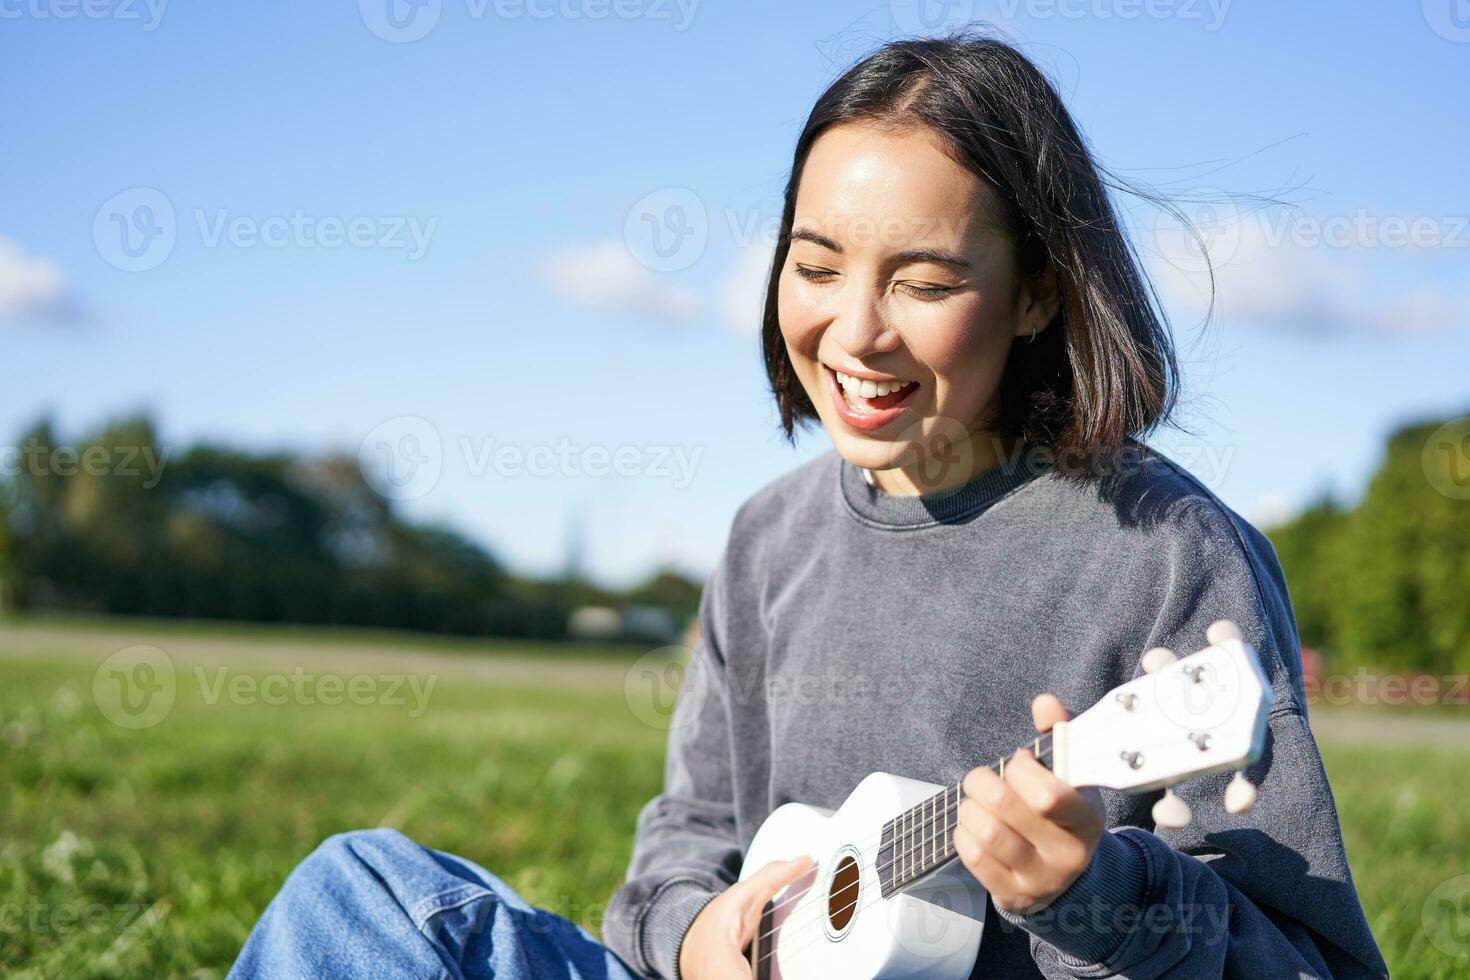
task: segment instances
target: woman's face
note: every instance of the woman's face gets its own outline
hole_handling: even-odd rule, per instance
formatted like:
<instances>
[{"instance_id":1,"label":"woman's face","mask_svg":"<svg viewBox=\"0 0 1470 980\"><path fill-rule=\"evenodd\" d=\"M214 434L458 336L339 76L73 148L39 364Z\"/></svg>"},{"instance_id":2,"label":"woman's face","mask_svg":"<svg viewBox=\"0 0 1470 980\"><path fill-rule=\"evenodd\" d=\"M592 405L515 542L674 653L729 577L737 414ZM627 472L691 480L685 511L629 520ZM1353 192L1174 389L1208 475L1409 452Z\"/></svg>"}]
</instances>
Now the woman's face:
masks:
<instances>
[{"instance_id":1,"label":"woman's face","mask_svg":"<svg viewBox=\"0 0 1470 980\"><path fill-rule=\"evenodd\" d=\"M982 423L996 407L999 384L1012 341L1045 328L1057 306L1049 277L1021 280L1011 240L997 228L991 193L981 180L949 158L926 129L889 130L866 124L844 124L828 130L813 144L799 183L789 254L780 275L778 317L790 359L838 452L853 464L873 470L881 488L894 493L928 492L956 485L996 463L999 450Z\"/></svg>"}]
</instances>

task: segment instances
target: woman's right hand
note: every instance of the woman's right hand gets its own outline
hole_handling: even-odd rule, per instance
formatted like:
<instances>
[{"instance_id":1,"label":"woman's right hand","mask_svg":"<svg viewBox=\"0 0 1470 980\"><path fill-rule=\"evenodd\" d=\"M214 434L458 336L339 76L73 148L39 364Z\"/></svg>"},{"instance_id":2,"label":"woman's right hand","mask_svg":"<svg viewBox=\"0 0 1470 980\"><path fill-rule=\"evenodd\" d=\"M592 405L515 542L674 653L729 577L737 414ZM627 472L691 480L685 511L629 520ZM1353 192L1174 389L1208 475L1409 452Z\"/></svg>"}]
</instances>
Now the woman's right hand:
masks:
<instances>
[{"instance_id":1,"label":"woman's right hand","mask_svg":"<svg viewBox=\"0 0 1470 980\"><path fill-rule=\"evenodd\" d=\"M732 885L703 907L684 936L679 953L678 966L681 980L751 980L753 970L742 952L754 938L765 906L781 888L810 871L814 864L810 857L804 855L790 860L770 862L750 877Z\"/></svg>"}]
</instances>

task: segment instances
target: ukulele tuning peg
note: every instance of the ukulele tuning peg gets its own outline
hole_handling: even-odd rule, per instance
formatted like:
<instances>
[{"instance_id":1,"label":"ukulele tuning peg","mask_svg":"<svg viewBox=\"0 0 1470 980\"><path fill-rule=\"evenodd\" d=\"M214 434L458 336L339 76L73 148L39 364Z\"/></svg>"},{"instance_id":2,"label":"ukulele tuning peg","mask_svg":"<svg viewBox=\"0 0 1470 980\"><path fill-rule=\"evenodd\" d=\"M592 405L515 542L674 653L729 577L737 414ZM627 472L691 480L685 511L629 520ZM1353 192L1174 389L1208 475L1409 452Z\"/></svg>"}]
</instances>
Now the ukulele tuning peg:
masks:
<instances>
[{"instance_id":1,"label":"ukulele tuning peg","mask_svg":"<svg viewBox=\"0 0 1470 980\"><path fill-rule=\"evenodd\" d=\"M1233 621L1221 619L1207 627L1206 636L1208 643L1212 646L1232 640L1242 640L1242 634L1238 626Z\"/></svg>"},{"instance_id":2,"label":"ukulele tuning peg","mask_svg":"<svg viewBox=\"0 0 1470 980\"><path fill-rule=\"evenodd\" d=\"M1152 807L1152 815L1156 825L1168 829L1181 829L1190 823L1192 816L1189 806L1173 792L1172 787L1167 787L1163 796Z\"/></svg>"},{"instance_id":3,"label":"ukulele tuning peg","mask_svg":"<svg viewBox=\"0 0 1470 980\"><path fill-rule=\"evenodd\" d=\"M1156 673L1178 660L1176 655L1168 649L1163 647L1155 647L1148 650L1142 657L1141 664L1145 672L1151 674Z\"/></svg>"},{"instance_id":4,"label":"ukulele tuning peg","mask_svg":"<svg viewBox=\"0 0 1470 980\"><path fill-rule=\"evenodd\" d=\"M1228 813L1237 814L1248 812L1255 804L1257 797L1257 788L1246 779L1243 771L1237 771L1235 776L1228 785L1224 797L1224 806Z\"/></svg>"}]
</instances>

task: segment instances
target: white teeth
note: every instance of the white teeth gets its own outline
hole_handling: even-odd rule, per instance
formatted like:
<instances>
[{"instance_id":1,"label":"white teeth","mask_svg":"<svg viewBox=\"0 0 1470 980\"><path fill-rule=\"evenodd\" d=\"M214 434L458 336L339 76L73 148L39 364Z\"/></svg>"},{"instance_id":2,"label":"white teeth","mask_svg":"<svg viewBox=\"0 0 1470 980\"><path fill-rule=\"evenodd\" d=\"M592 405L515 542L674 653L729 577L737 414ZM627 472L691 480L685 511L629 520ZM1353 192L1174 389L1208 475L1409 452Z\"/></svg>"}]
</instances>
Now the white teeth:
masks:
<instances>
[{"instance_id":1,"label":"white teeth","mask_svg":"<svg viewBox=\"0 0 1470 980\"><path fill-rule=\"evenodd\" d=\"M855 397L871 398L883 396L900 390L906 386L909 382L895 381L875 381L857 378L838 371L834 371L840 386L849 394Z\"/></svg>"}]
</instances>

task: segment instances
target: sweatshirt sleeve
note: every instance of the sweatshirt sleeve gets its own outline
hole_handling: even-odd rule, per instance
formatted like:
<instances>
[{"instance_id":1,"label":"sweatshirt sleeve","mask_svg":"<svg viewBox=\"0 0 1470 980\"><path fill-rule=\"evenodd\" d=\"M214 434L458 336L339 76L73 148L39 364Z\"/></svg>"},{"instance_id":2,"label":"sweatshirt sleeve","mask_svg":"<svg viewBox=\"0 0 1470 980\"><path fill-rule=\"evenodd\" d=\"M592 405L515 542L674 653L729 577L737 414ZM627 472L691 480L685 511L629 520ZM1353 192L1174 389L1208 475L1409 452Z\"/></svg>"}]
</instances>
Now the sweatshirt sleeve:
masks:
<instances>
[{"instance_id":1,"label":"sweatshirt sleeve","mask_svg":"<svg viewBox=\"0 0 1470 980\"><path fill-rule=\"evenodd\" d=\"M659 980L678 980L677 960L683 936L702 907L737 879L743 858L735 827L728 704L724 654L725 566L722 562L704 589L698 610L699 638L683 678L675 708L670 717L663 791L643 806L637 819L634 847L623 885L611 896L602 928L603 942L642 975Z\"/></svg>"},{"instance_id":2,"label":"sweatshirt sleeve","mask_svg":"<svg viewBox=\"0 0 1470 980\"><path fill-rule=\"evenodd\" d=\"M1265 753L1246 773L1259 790L1257 803L1247 814L1229 815L1221 803L1230 772L1184 782L1175 791L1192 809L1192 823L1178 831L1155 827L1148 815L1157 792L1138 801L1146 826L1116 826L1106 832L1089 868L1052 904L1028 916L998 911L1003 921L1029 932L1033 959L1047 978L1123 976L1137 980L1156 977L1387 978L1387 970L1367 924L1347 864L1336 808L1306 713L1296 627L1275 553L1264 536L1216 504L1211 508L1196 501L1184 535L1173 543L1158 618L1144 630L1134 661L1150 646L1165 646L1184 656L1203 646L1206 627L1216 619L1233 619L1259 654L1274 691Z\"/></svg>"}]
</instances>

